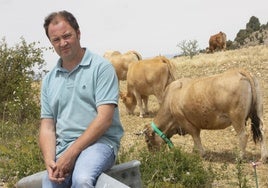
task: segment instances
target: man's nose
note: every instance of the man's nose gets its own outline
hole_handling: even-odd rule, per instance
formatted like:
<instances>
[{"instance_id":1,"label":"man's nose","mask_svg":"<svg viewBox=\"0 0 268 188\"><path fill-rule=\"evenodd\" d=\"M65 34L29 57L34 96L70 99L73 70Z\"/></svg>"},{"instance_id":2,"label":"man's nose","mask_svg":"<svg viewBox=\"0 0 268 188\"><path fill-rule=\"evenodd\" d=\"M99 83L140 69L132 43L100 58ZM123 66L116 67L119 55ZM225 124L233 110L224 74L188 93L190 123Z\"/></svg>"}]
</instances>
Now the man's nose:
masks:
<instances>
[{"instance_id":1,"label":"man's nose","mask_svg":"<svg viewBox=\"0 0 268 188\"><path fill-rule=\"evenodd\" d=\"M64 39L60 39L60 46L66 46L67 45L67 41Z\"/></svg>"}]
</instances>

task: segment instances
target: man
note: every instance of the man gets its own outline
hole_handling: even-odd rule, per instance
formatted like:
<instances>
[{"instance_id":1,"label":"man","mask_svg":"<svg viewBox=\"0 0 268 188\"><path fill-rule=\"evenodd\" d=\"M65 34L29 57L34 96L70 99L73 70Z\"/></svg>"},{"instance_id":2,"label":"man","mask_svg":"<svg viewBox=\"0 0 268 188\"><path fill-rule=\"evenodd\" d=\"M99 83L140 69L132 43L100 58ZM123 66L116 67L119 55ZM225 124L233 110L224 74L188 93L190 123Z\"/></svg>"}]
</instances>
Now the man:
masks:
<instances>
[{"instance_id":1,"label":"man","mask_svg":"<svg viewBox=\"0 0 268 188\"><path fill-rule=\"evenodd\" d=\"M52 13L45 18L44 26L46 34L56 52L60 57L55 67L44 79L42 83L41 98L41 121L39 143L44 159L45 165L48 173L41 183L44 188L56 187L57 188L75 187L79 188L90 187L94 187L97 179L100 174L114 165L123 131L119 116L118 103L118 81L113 65L100 56L92 53L86 48L82 48L80 44L80 39L81 33L76 18L70 13L66 11L62 11Z\"/></svg>"}]
</instances>

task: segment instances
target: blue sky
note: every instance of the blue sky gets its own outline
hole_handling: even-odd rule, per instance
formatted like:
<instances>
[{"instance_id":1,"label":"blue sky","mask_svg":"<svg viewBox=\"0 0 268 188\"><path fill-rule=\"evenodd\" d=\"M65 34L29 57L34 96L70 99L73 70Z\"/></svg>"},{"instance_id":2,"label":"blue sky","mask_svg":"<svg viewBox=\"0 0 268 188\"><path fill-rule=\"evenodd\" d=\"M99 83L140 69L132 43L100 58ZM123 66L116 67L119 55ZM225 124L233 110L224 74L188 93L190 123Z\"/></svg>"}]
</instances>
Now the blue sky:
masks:
<instances>
[{"instance_id":1,"label":"blue sky","mask_svg":"<svg viewBox=\"0 0 268 188\"><path fill-rule=\"evenodd\" d=\"M76 17L79 23L81 31L81 41L83 46L87 47L92 51L101 55L107 50L117 50L124 52L131 50L135 50L141 53L144 58L155 56L161 54L177 54L179 51L177 44L184 40L197 40L199 47L203 49L208 46L208 40L211 35L222 31L226 33L227 39L233 41L239 30L245 28L251 16L256 16L263 25L268 22L268 0L227 0L223 1L211 0L104 0L18 0L0 0L0 19L1 27L0 38L5 37L9 47L20 41L20 37L24 37L28 43L40 41L41 45L49 48L50 44L42 27L44 18L52 11L67 10L73 13ZM57 54L49 52L45 54L45 59L49 70L56 64Z\"/></svg>"}]
</instances>

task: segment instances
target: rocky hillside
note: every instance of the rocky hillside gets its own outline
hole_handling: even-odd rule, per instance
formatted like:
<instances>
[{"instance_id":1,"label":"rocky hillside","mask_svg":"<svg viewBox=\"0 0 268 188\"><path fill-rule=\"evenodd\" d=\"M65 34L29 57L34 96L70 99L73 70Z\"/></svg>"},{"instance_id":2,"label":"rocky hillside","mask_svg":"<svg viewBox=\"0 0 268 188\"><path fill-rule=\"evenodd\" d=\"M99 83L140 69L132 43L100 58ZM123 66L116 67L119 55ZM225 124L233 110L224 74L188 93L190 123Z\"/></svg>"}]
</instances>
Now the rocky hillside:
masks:
<instances>
[{"instance_id":1,"label":"rocky hillside","mask_svg":"<svg viewBox=\"0 0 268 188\"><path fill-rule=\"evenodd\" d=\"M258 31L256 31L252 33L247 37L244 40L244 42L242 46L241 47L257 46L258 45L263 44L267 45L268 43L268 29L262 29Z\"/></svg>"},{"instance_id":2,"label":"rocky hillside","mask_svg":"<svg viewBox=\"0 0 268 188\"><path fill-rule=\"evenodd\" d=\"M266 24L262 24L260 23L258 18L254 16L252 16L249 21L246 25L246 27L242 29L240 29L236 36L236 37L232 43L232 41L228 41L227 45L229 48L230 49L247 47L252 46L260 45L264 44L268 44L268 23Z\"/></svg>"}]
</instances>

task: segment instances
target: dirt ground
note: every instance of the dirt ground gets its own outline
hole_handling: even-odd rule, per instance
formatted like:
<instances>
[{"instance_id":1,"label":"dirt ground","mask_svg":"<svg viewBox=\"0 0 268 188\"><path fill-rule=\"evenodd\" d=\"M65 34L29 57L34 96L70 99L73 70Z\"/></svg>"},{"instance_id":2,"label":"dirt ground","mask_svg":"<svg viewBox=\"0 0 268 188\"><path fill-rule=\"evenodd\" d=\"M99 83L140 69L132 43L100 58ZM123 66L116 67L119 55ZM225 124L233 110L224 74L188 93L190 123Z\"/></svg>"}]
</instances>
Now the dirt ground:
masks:
<instances>
[{"instance_id":1,"label":"dirt ground","mask_svg":"<svg viewBox=\"0 0 268 188\"><path fill-rule=\"evenodd\" d=\"M260 46L256 47L252 47L240 50L222 52L218 52L213 54L204 54L195 56L192 60L185 58L170 59L177 67L176 71L177 78L186 77L197 77L206 76L222 72L231 68L238 67L246 69L255 75L258 79L262 87L264 112L264 124L268 127L268 46ZM207 153L206 158L204 158L204 165L210 166L217 172L218 180L213 183L213 187L222 188L237 187L238 180L237 175L238 169L237 165L238 147L238 139L235 132L231 126L223 130L202 130L201 135L202 143ZM133 116L127 115L125 108L120 100L119 106L122 122L125 130L125 134L122 140L122 147L121 152L123 152L134 148L135 152L139 152L139 150L145 146L144 136L137 136L136 133L140 133L143 129L144 125L150 123L157 112L159 107L155 97L150 95L149 102L149 108L150 114L144 118L140 118L138 115L138 108L135 109L135 115ZM243 172L243 177L247 180L247 184L251 187L256 187L256 181L260 188L264 188L268 187L268 178L267 174L268 170L268 163L264 164L258 164L256 167L256 172L257 176L255 176L255 172L251 162L257 162L260 158L260 144L254 145L250 131L248 131L249 137L245 162L242 164ZM182 136L178 136L176 135L171 138L175 146L180 147L186 152L192 152L193 145L193 141L190 135ZM124 81L120 83L121 92L126 90L126 82ZM268 143L267 135L266 137L266 141Z\"/></svg>"}]
</instances>

